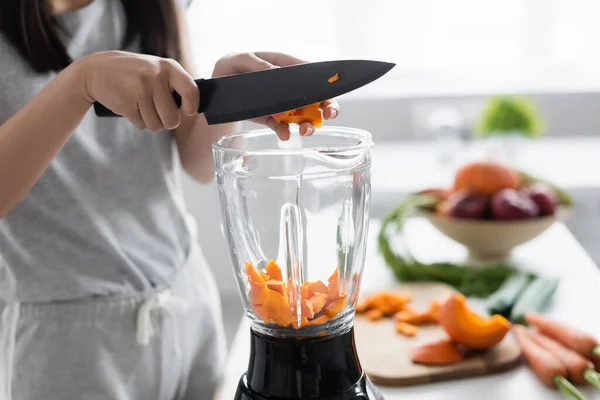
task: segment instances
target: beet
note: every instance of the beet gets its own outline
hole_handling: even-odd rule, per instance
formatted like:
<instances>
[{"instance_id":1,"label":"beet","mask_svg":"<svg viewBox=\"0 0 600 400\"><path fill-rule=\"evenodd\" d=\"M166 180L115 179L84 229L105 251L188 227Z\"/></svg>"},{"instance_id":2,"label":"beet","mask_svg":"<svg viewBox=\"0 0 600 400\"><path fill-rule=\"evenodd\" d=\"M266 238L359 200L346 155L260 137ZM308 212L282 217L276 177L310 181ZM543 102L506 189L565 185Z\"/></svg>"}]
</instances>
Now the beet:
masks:
<instances>
[{"instance_id":1,"label":"beet","mask_svg":"<svg viewBox=\"0 0 600 400\"><path fill-rule=\"evenodd\" d=\"M480 194L464 190L460 190L450 195L445 205L445 208L448 216L456 218L473 219L481 219L485 218L488 212L489 204L489 200L484 196Z\"/></svg>"},{"instance_id":2,"label":"beet","mask_svg":"<svg viewBox=\"0 0 600 400\"><path fill-rule=\"evenodd\" d=\"M559 201L557 194L549 185L542 183L536 183L521 190L536 203L539 208L539 215L542 216L553 215L556 211Z\"/></svg>"},{"instance_id":3,"label":"beet","mask_svg":"<svg viewBox=\"0 0 600 400\"><path fill-rule=\"evenodd\" d=\"M526 193L512 189L504 189L499 192L492 198L491 205L493 216L499 220L510 220L531 218L539 215L539 207Z\"/></svg>"}]
</instances>

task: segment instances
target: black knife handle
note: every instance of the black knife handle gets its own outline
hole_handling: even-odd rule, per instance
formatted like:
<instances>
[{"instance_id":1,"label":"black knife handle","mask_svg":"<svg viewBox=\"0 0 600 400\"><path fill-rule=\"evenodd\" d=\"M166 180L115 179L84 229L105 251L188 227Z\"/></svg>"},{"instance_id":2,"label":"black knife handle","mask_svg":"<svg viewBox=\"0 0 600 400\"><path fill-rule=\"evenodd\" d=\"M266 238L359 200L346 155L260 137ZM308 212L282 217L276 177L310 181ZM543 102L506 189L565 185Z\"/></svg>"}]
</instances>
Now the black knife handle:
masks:
<instances>
[{"instance_id":1,"label":"black knife handle","mask_svg":"<svg viewBox=\"0 0 600 400\"><path fill-rule=\"evenodd\" d=\"M199 89L200 95L200 103L198 113L202 113L206 107L209 100L212 96L211 90L209 90L210 86L205 84L206 81L203 79L197 79L195 81ZM93 105L96 115L99 117L123 117L120 115L115 113L100 103L95 101ZM173 97L176 104L177 108L181 108L182 101L181 96L175 91L173 91Z\"/></svg>"}]
</instances>

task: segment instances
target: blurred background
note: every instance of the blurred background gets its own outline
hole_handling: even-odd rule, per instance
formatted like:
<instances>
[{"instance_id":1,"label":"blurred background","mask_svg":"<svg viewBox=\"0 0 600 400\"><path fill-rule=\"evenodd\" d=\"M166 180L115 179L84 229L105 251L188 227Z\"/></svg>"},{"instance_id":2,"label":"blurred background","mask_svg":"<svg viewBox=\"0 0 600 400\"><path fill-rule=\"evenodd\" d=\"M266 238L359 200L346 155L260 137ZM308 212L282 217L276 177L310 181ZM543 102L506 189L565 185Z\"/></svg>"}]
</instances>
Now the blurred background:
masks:
<instances>
[{"instance_id":1,"label":"blurred background","mask_svg":"<svg viewBox=\"0 0 600 400\"><path fill-rule=\"evenodd\" d=\"M566 224L596 262L600 262L600 229L595 222L600 220L600 70L600 23L600 2L593 0L514 0L492 1L470 0L305 0L301 2L274 0L195 0L189 12L189 21L192 49L199 76L208 77L216 61L225 53L266 50L285 52L310 61L359 58L395 62L398 66L383 79L339 99L343 111L335 124L365 129L372 133L375 143L373 162L372 217L380 217L407 192L446 183L456 165L475 154L493 154L561 185L573 194L578 206ZM186 179L187 202L199 223L201 244L218 280L223 299L228 336L232 335L242 314L225 240L214 232L221 227L215 185L202 186Z\"/></svg>"}]
</instances>

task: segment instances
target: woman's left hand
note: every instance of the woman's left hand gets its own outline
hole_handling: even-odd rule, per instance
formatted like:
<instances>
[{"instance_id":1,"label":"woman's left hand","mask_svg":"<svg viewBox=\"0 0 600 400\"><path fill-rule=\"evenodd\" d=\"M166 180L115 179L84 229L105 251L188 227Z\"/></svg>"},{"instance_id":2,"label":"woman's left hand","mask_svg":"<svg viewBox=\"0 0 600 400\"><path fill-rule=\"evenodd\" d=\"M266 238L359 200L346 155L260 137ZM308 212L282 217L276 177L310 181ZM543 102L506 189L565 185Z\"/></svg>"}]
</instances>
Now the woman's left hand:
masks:
<instances>
[{"instance_id":1,"label":"woman's left hand","mask_svg":"<svg viewBox=\"0 0 600 400\"><path fill-rule=\"evenodd\" d=\"M269 69L288 66L305 63L305 61L296 58L292 56L280 53L270 52L258 52L254 53L237 53L228 55L222 58L217 62L213 71L213 77L223 76ZM281 140L288 140L290 136L289 126L285 123L279 123L271 116L258 118L251 121L268 126L276 133ZM339 106L336 100L332 99L321 103L321 108L323 112L323 119L328 120L336 118L340 111ZM299 128L301 136L311 136L315 131L315 125L309 122L301 123Z\"/></svg>"}]
</instances>

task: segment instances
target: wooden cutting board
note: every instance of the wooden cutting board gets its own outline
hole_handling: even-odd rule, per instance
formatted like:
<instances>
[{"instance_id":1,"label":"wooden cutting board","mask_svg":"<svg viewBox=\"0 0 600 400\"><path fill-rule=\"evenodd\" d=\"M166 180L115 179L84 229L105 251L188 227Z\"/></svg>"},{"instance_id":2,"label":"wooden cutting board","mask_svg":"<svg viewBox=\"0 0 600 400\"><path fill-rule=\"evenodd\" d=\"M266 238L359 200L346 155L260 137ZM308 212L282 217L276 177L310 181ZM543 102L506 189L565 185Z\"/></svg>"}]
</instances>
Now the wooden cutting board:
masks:
<instances>
[{"instance_id":1,"label":"wooden cutting board","mask_svg":"<svg viewBox=\"0 0 600 400\"><path fill-rule=\"evenodd\" d=\"M521 352L512 335L508 334L500 344L480 355L475 355L455 364L444 366L428 366L413 364L410 360L409 351L413 346L448 336L439 325L420 326L416 337L408 338L396 333L393 317L373 322L368 320L364 315L357 314L354 321L357 351L363 368L373 383L388 386L404 386L493 374L513 368L519 364ZM411 305L420 310L425 310L433 300L442 298L453 292L453 289L443 284L431 283L412 283L396 286L393 290L410 292L412 296Z\"/></svg>"}]
</instances>

